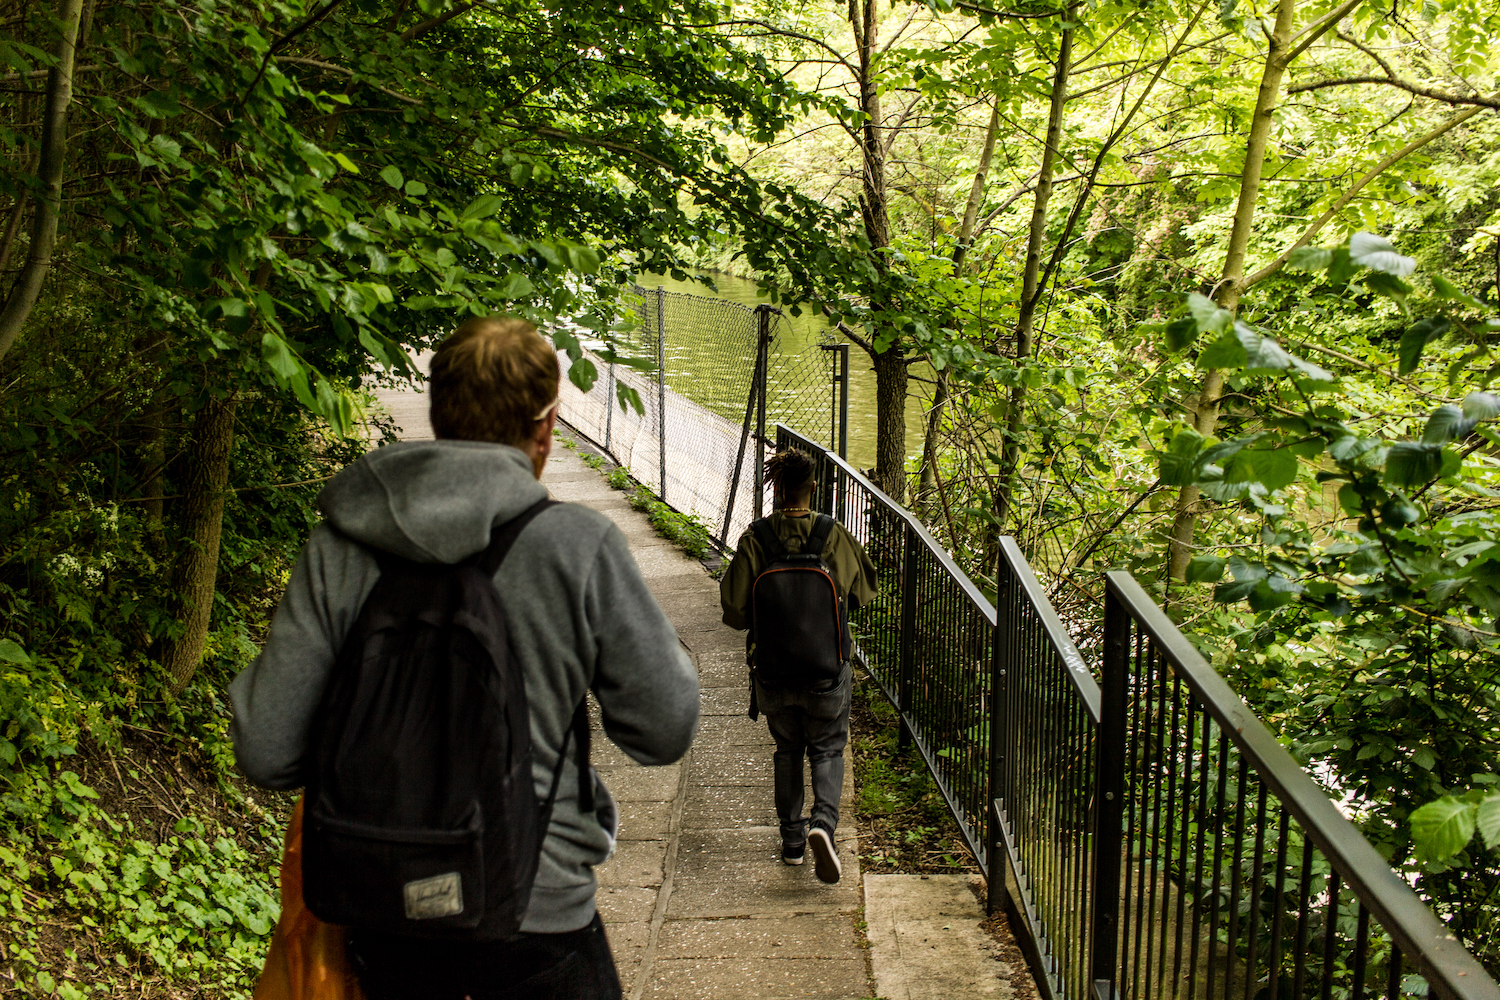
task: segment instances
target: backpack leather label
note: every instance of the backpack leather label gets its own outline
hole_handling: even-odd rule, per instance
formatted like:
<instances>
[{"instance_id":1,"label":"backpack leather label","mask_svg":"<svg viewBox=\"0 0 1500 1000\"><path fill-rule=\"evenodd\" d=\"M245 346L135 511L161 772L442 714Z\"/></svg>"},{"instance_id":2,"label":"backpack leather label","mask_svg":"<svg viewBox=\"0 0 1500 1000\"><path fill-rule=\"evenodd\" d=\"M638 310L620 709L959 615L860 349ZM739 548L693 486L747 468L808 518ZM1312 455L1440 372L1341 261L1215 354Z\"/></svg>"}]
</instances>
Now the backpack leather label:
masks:
<instances>
[{"instance_id":1,"label":"backpack leather label","mask_svg":"<svg viewBox=\"0 0 1500 1000\"><path fill-rule=\"evenodd\" d=\"M415 920L433 919L462 913L463 907L461 877L456 871L406 883L404 887L405 914L408 919Z\"/></svg>"}]
</instances>

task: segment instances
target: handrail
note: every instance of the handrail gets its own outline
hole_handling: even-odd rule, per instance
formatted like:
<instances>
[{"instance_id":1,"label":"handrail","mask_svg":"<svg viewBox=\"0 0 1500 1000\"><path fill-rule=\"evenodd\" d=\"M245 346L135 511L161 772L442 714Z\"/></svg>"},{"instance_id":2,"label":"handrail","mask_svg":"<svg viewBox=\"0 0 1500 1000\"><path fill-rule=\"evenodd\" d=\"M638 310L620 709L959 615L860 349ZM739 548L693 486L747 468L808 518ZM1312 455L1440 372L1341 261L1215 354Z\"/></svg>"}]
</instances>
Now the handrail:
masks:
<instances>
[{"instance_id":1,"label":"handrail","mask_svg":"<svg viewBox=\"0 0 1500 1000\"><path fill-rule=\"evenodd\" d=\"M785 425L779 423L775 425L778 432L796 440L806 449L813 451L838 467L855 482L865 489L892 514L902 519L943 568L985 616L992 626L996 621L995 606L961 569L951 555L913 514L872 483L843 458Z\"/></svg>"},{"instance_id":2,"label":"handrail","mask_svg":"<svg viewBox=\"0 0 1500 1000\"><path fill-rule=\"evenodd\" d=\"M1045 631L1049 641L1067 668L1067 676L1075 693L1086 707L1093 722L1097 724L1101 717L1101 691L1100 686L1060 619L1013 536L1006 535L1000 537L1000 545L1006 561L1016 581L1020 584Z\"/></svg>"},{"instance_id":3,"label":"handrail","mask_svg":"<svg viewBox=\"0 0 1500 1000\"><path fill-rule=\"evenodd\" d=\"M1214 671L1174 624L1127 572L1115 571L1105 573L1107 592L1124 606L1235 744L1256 762L1258 772L1356 894L1408 957L1419 960L1424 977L1459 1000L1500 1000L1500 987L1371 845L1222 678Z\"/></svg>"}]
</instances>

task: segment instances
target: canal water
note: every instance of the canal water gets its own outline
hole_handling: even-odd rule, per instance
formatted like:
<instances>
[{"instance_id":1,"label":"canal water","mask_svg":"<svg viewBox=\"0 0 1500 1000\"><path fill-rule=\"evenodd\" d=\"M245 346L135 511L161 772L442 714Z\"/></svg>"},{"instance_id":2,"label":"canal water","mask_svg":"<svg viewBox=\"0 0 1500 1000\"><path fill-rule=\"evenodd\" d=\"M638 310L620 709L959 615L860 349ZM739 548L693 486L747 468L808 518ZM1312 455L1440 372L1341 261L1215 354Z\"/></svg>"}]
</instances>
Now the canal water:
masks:
<instances>
[{"instance_id":1,"label":"canal water","mask_svg":"<svg viewBox=\"0 0 1500 1000\"><path fill-rule=\"evenodd\" d=\"M832 395L823 379L832 378L832 352L820 351L818 344L832 341L834 333L822 315L808 308L796 317L785 304L775 326L777 355L771 360L771 422L783 413L790 425L821 440L830 439ZM754 368L754 341L747 342L739 329L729 330L709 319L696 327L690 340L677 334L669 316L667 351L668 385L676 391L736 422L742 421L746 400L739 387ZM850 395L848 413L848 458L855 467L865 469L875 466L876 414L875 374L868 355L856 345L850 345ZM771 303L752 280L716 272L705 275L713 280L715 289L693 280L679 281L664 275L645 275L638 283L649 292L661 287L670 293L680 293L752 307ZM917 457L923 448L925 384L913 381L906 409L908 457ZM932 373L927 365L914 365L912 374L929 379Z\"/></svg>"}]
</instances>

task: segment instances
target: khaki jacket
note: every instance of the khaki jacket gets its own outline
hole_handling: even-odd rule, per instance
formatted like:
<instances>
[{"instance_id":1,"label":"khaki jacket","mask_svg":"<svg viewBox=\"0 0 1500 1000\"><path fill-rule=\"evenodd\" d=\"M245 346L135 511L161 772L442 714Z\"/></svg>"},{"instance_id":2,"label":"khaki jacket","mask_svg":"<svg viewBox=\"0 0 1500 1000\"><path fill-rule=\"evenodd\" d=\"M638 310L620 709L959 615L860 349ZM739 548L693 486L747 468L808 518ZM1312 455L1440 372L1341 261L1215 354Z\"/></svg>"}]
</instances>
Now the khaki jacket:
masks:
<instances>
[{"instance_id":1,"label":"khaki jacket","mask_svg":"<svg viewBox=\"0 0 1500 1000\"><path fill-rule=\"evenodd\" d=\"M876 569L861 545L842 525L836 523L824 545L823 557L849 613L869 603L878 593ZM753 582L769 561L753 533L747 530L740 538L735 555L721 582L722 621L734 629L748 629L748 615ZM784 690L769 688L752 676L751 719L760 711L775 712L795 705L816 718L834 718L847 709L850 686L850 671L847 663L841 676L827 691ZM776 512L771 515L771 526L792 554L800 552L809 539L814 520L812 516L795 517Z\"/></svg>"}]
</instances>

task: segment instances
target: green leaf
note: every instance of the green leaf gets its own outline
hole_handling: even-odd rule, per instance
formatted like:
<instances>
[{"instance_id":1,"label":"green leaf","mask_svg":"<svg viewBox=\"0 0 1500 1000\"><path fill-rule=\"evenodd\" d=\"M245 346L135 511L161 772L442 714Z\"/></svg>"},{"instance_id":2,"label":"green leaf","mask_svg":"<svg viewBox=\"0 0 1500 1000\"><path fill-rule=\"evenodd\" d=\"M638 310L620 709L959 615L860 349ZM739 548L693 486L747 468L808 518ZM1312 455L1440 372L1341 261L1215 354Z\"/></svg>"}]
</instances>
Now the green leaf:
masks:
<instances>
[{"instance_id":1,"label":"green leaf","mask_svg":"<svg viewBox=\"0 0 1500 1000\"><path fill-rule=\"evenodd\" d=\"M1218 369L1238 369L1244 366L1247 357L1245 349L1238 336L1232 331L1211 342L1200 352L1195 365L1201 370Z\"/></svg>"},{"instance_id":2,"label":"green leaf","mask_svg":"<svg viewBox=\"0 0 1500 1000\"><path fill-rule=\"evenodd\" d=\"M522 298L532 294L535 290L533 283L528 276L520 272L511 272L497 285L495 294L504 299L513 299Z\"/></svg>"},{"instance_id":3,"label":"green leaf","mask_svg":"<svg viewBox=\"0 0 1500 1000\"><path fill-rule=\"evenodd\" d=\"M1164 332L1167 349L1173 352L1178 352L1192 345L1196 340L1199 334L1199 328L1196 320L1191 317L1185 317L1168 323L1165 327Z\"/></svg>"},{"instance_id":4,"label":"green leaf","mask_svg":"<svg viewBox=\"0 0 1500 1000\"><path fill-rule=\"evenodd\" d=\"M1199 459L1205 439L1192 428L1182 427L1169 441L1167 451L1159 454L1159 473L1163 486L1187 486L1197 482L1200 468Z\"/></svg>"},{"instance_id":5,"label":"green leaf","mask_svg":"<svg viewBox=\"0 0 1500 1000\"><path fill-rule=\"evenodd\" d=\"M1421 441L1441 445L1459 438L1467 437L1477 421L1466 417L1461 408L1453 404L1443 404L1433 411L1426 424Z\"/></svg>"},{"instance_id":6,"label":"green leaf","mask_svg":"<svg viewBox=\"0 0 1500 1000\"><path fill-rule=\"evenodd\" d=\"M1429 861L1441 861L1455 855L1465 847L1475 832L1477 807L1451 796L1444 797L1415 809L1410 818L1412 836L1418 859Z\"/></svg>"},{"instance_id":7,"label":"green leaf","mask_svg":"<svg viewBox=\"0 0 1500 1000\"><path fill-rule=\"evenodd\" d=\"M379 177L392 188L399 190L403 187L404 179L402 172L394 165L388 165L380 171Z\"/></svg>"},{"instance_id":8,"label":"green leaf","mask_svg":"<svg viewBox=\"0 0 1500 1000\"><path fill-rule=\"evenodd\" d=\"M1189 295L1188 300L1189 312L1196 323L1200 333L1218 333L1228 329L1233 321L1233 316L1228 310L1224 309L1207 296L1194 292Z\"/></svg>"},{"instance_id":9,"label":"green leaf","mask_svg":"<svg viewBox=\"0 0 1500 1000\"><path fill-rule=\"evenodd\" d=\"M597 369L588 358L583 358L570 365L568 374L569 380L581 391L587 393L593 386L597 378Z\"/></svg>"},{"instance_id":10,"label":"green leaf","mask_svg":"<svg viewBox=\"0 0 1500 1000\"><path fill-rule=\"evenodd\" d=\"M426 184L417 180L411 180L406 182L404 189L405 193L411 197L420 197L427 194L428 188Z\"/></svg>"},{"instance_id":11,"label":"green leaf","mask_svg":"<svg viewBox=\"0 0 1500 1000\"><path fill-rule=\"evenodd\" d=\"M1292 364L1290 356L1275 339L1261 334L1246 324L1239 322L1235 322L1235 334L1240 340L1246 351L1246 360L1244 368L1247 374L1269 374L1285 370Z\"/></svg>"},{"instance_id":12,"label":"green leaf","mask_svg":"<svg viewBox=\"0 0 1500 1000\"><path fill-rule=\"evenodd\" d=\"M275 376L284 385L297 374L303 374L304 370L282 338L275 334L268 332L263 336L262 343L263 358Z\"/></svg>"},{"instance_id":13,"label":"green leaf","mask_svg":"<svg viewBox=\"0 0 1500 1000\"><path fill-rule=\"evenodd\" d=\"M1206 554L1198 554L1191 559L1185 571L1185 580L1190 583L1207 582L1217 582L1223 575L1227 561L1222 557Z\"/></svg>"},{"instance_id":14,"label":"green leaf","mask_svg":"<svg viewBox=\"0 0 1500 1000\"><path fill-rule=\"evenodd\" d=\"M1216 585L1214 591L1214 600L1219 603L1235 603L1247 599L1260 584L1260 581L1249 580L1245 581L1223 582Z\"/></svg>"},{"instance_id":15,"label":"green leaf","mask_svg":"<svg viewBox=\"0 0 1500 1000\"><path fill-rule=\"evenodd\" d=\"M590 274L598 270L600 263L599 255L593 248L579 244L569 244L564 247L571 268L579 273Z\"/></svg>"},{"instance_id":16,"label":"green leaf","mask_svg":"<svg viewBox=\"0 0 1500 1000\"><path fill-rule=\"evenodd\" d=\"M643 402L637 390L622 381L616 381L616 394L621 410L627 413L633 410L637 414L644 415L645 411Z\"/></svg>"},{"instance_id":17,"label":"green leaf","mask_svg":"<svg viewBox=\"0 0 1500 1000\"><path fill-rule=\"evenodd\" d=\"M1479 802L1476 812L1476 826L1486 846L1492 849L1500 848L1500 792L1492 792Z\"/></svg>"},{"instance_id":18,"label":"green leaf","mask_svg":"<svg viewBox=\"0 0 1500 1000\"><path fill-rule=\"evenodd\" d=\"M1259 482L1269 491L1283 489L1295 481L1299 467L1297 456L1290 448L1284 447L1244 448L1225 464L1224 479L1225 483Z\"/></svg>"},{"instance_id":19,"label":"green leaf","mask_svg":"<svg viewBox=\"0 0 1500 1000\"><path fill-rule=\"evenodd\" d=\"M25 667L31 663L31 658L19 644L9 639L0 639L0 662L14 663Z\"/></svg>"},{"instance_id":20,"label":"green leaf","mask_svg":"<svg viewBox=\"0 0 1500 1000\"><path fill-rule=\"evenodd\" d=\"M1489 311L1485 303L1464 291L1448 279L1440 275L1434 275L1432 281L1434 292L1441 298L1459 302L1476 310Z\"/></svg>"},{"instance_id":21,"label":"green leaf","mask_svg":"<svg viewBox=\"0 0 1500 1000\"><path fill-rule=\"evenodd\" d=\"M1346 286L1349 281L1359 270L1359 266L1352 261L1348 247L1339 247L1334 250L1332 260L1327 270L1327 280L1336 287Z\"/></svg>"},{"instance_id":22,"label":"green leaf","mask_svg":"<svg viewBox=\"0 0 1500 1000\"><path fill-rule=\"evenodd\" d=\"M1238 556L1231 556L1227 561L1227 567L1235 581L1259 583L1267 578L1268 572L1265 566L1254 563L1250 563Z\"/></svg>"},{"instance_id":23,"label":"green leaf","mask_svg":"<svg viewBox=\"0 0 1500 1000\"><path fill-rule=\"evenodd\" d=\"M1465 397L1462 404L1462 414L1475 422L1500 416L1500 395L1484 392L1472 392Z\"/></svg>"},{"instance_id":24,"label":"green leaf","mask_svg":"<svg viewBox=\"0 0 1500 1000\"><path fill-rule=\"evenodd\" d=\"M1288 258L1287 267L1291 269L1311 272L1325 270L1332 262L1334 253L1331 249L1307 246L1301 246L1292 251Z\"/></svg>"},{"instance_id":25,"label":"green leaf","mask_svg":"<svg viewBox=\"0 0 1500 1000\"><path fill-rule=\"evenodd\" d=\"M1406 297L1412 290L1411 286L1394 275L1380 271L1375 271L1365 277L1364 282L1371 290L1391 298L1404 307L1406 303Z\"/></svg>"},{"instance_id":26,"label":"green leaf","mask_svg":"<svg viewBox=\"0 0 1500 1000\"><path fill-rule=\"evenodd\" d=\"M504 206L504 200L501 196L493 194L484 194L475 198L460 214L460 221L489 218L498 212Z\"/></svg>"},{"instance_id":27,"label":"green leaf","mask_svg":"<svg viewBox=\"0 0 1500 1000\"><path fill-rule=\"evenodd\" d=\"M1415 370L1420 360L1421 354L1425 346L1445 334L1450 326L1449 320L1441 317L1431 317L1416 322L1403 333L1399 347L1399 373L1405 375Z\"/></svg>"},{"instance_id":28,"label":"green leaf","mask_svg":"<svg viewBox=\"0 0 1500 1000\"><path fill-rule=\"evenodd\" d=\"M1391 527L1397 529L1419 522L1422 518L1422 512L1417 506L1400 495L1387 500L1381 505L1380 512L1382 521Z\"/></svg>"},{"instance_id":29,"label":"green leaf","mask_svg":"<svg viewBox=\"0 0 1500 1000\"><path fill-rule=\"evenodd\" d=\"M1315 364L1293 355L1289 355L1291 367L1309 381L1323 385L1330 385L1337 381L1337 376Z\"/></svg>"},{"instance_id":30,"label":"green leaf","mask_svg":"<svg viewBox=\"0 0 1500 1000\"><path fill-rule=\"evenodd\" d=\"M329 155L342 168L350 173L357 174L360 172L356 164L344 154L336 152Z\"/></svg>"},{"instance_id":31,"label":"green leaf","mask_svg":"<svg viewBox=\"0 0 1500 1000\"><path fill-rule=\"evenodd\" d=\"M1350 259L1354 264L1398 277L1403 277L1415 270L1416 260L1403 255L1385 238L1361 231L1351 237L1348 248Z\"/></svg>"},{"instance_id":32,"label":"green leaf","mask_svg":"<svg viewBox=\"0 0 1500 1000\"><path fill-rule=\"evenodd\" d=\"M1400 442L1393 445L1388 451L1383 480L1395 486L1418 486L1426 483L1440 474L1442 463L1442 449L1440 445L1424 442Z\"/></svg>"}]
</instances>

